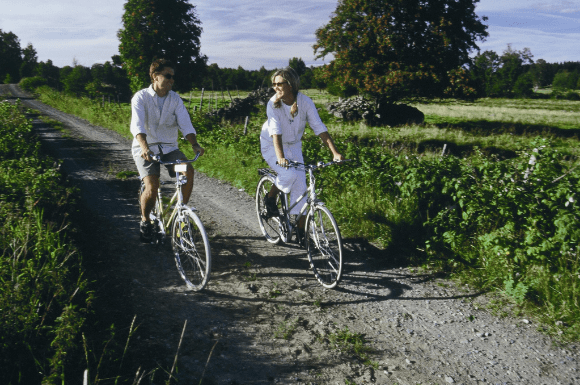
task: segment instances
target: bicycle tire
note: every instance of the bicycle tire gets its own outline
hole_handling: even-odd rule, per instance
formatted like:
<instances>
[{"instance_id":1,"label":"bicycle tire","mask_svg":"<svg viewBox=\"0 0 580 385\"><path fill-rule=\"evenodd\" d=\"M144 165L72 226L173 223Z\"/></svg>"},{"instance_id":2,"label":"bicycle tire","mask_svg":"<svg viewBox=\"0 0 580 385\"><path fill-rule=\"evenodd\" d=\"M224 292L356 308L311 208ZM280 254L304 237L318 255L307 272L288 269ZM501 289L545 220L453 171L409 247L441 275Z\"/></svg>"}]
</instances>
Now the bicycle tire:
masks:
<instances>
[{"instance_id":1,"label":"bicycle tire","mask_svg":"<svg viewBox=\"0 0 580 385\"><path fill-rule=\"evenodd\" d=\"M277 244L283 239L283 228L281 224L281 217L269 217L267 214L267 210L264 204L264 199L274 184L273 178L267 176L263 176L258 183L256 193L256 209L258 220L262 233L268 242L273 244ZM281 212L281 200L278 196L277 201L277 206Z\"/></svg>"},{"instance_id":2,"label":"bicycle tire","mask_svg":"<svg viewBox=\"0 0 580 385\"><path fill-rule=\"evenodd\" d=\"M161 214L161 203L158 196L157 196L155 204L149 215L149 220L154 223L154 228L155 240L151 243L159 243L164 244L166 236L165 231L165 224L163 218ZM139 217L141 217L141 196L143 192L145 187L142 181L138 193L139 213Z\"/></svg>"},{"instance_id":3,"label":"bicycle tire","mask_svg":"<svg viewBox=\"0 0 580 385\"><path fill-rule=\"evenodd\" d=\"M342 241L339 229L335 220L327 207L319 205L312 207L307 217L305 231L305 240L306 248L310 265L316 278L323 287L328 288L333 288L337 286L342 276L343 269L342 246Z\"/></svg>"},{"instance_id":4,"label":"bicycle tire","mask_svg":"<svg viewBox=\"0 0 580 385\"><path fill-rule=\"evenodd\" d=\"M205 287L209 279L211 270L211 252L208 237L204 227L199 218L193 211L187 209L180 212L174 220L172 226L172 245L174 257L179 274L189 288L195 291L199 291Z\"/></svg>"}]
</instances>

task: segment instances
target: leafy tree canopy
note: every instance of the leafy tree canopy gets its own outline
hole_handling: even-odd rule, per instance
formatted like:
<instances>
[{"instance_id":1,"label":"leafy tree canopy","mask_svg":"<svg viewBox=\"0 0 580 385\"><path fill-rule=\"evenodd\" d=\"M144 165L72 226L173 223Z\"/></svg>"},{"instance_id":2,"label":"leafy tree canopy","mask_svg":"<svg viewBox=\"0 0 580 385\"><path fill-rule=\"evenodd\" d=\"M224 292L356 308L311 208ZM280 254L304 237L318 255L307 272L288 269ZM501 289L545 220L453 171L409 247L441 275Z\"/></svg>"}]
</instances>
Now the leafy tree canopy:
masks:
<instances>
[{"instance_id":1,"label":"leafy tree canopy","mask_svg":"<svg viewBox=\"0 0 580 385\"><path fill-rule=\"evenodd\" d=\"M297 73L300 77L301 76L305 73L307 69L306 65L302 59L303 58L298 58L294 57L290 59L289 60L289 67L293 68Z\"/></svg>"},{"instance_id":2,"label":"leafy tree canopy","mask_svg":"<svg viewBox=\"0 0 580 385\"><path fill-rule=\"evenodd\" d=\"M0 83L6 79L10 79L12 81L17 81L19 77L19 71L22 61L22 53L19 38L13 32L3 32L0 28Z\"/></svg>"},{"instance_id":3,"label":"leafy tree canopy","mask_svg":"<svg viewBox=\"0 0 580 385\"><path fill-rule=\"evenodd\" d=\"M408 96L430 96L442 94L447 85L448 72L470 63L469 53L477 48L476 41L488 37L487 28L475 13L475 4L480 0L339 0L337 7L329 23L316 31L317 42L313 47L318 59L333 54L332 62L322 68L323 80L337 84L344 89L354 87L358 92L368 94L376 98L397 99Z\"/></svg>"},{"instance_id":4,"label":"leafy tree canopy","mask_svg":"<svg viewBox=\"0 0 580 385\"><path fill-rule=\"evenodd\" d=\"M120 40L119 50L121 60L131 80L131 88L134 92L150 84L149 67L152 61L157 58L165 58L170 60L175 64L176 78L174 88L178 90L186 90L191 88L193 81L198 79L205 67L207 57L200 54L200 37L202 30L200 21L197 17L194 6L186 0L128 0L124 6L125 12L122 18L123 26L117 35Z\"/></svg>"},{"instance_id":5,"label":"leafy tree canopy","mask_svg":"<svg viewBox=\"0 0 580 385\"><path fill-rule=\"evenodd\" d=\"M515 85L519 77L526 73L526 66L533 64L533 56L529 48L525 48L521 51L515 50L509 45L500 57L494 51L486 51L477 55L474 59L472 74L477 83L481 93L493 97L512 96ZM515 94L522 94L521 86L524 79L522 79L518 87L519 91ZM530 79L526 79L527 85ZM529 78L533 81L533 77ZM530 92L526 91L524 94Z\"/></svg>"}]
</instances>

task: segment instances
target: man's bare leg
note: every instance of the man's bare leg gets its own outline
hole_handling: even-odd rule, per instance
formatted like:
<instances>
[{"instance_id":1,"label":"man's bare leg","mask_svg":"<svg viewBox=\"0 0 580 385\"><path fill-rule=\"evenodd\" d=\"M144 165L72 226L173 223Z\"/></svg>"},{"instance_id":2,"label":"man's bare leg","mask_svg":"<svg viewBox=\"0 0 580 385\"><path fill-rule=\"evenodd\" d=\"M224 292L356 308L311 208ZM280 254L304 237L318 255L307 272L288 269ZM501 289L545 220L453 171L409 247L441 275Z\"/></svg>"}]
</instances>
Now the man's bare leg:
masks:
<instances>
[{"instance_id":1,"label":"man's bare leg","mask_svg":"<svg viewBox=\"0 0 580 385\"><path fill-rule=\"evenodd\" d=\"M156 201L159 184L159 175L149 175L151 176L146 176L143 180L145 187L143 192L141 196L141 221L143 222L149 220L149 215L153 209Z\"/></svg>"},{"instance_id":2,"label":"man's bare leg","mask_svg":"<svg viewBox=\"0 0 580 385\"><path fill-rule=\"evenodd\" d=\"M188 167L186 172L187 182L186 184L182 186L183 201L185 205L186 204L187 204L190 198L192 192L194 180L194 170L192 166L188 164Z\"/></svg>"}]
</instances>

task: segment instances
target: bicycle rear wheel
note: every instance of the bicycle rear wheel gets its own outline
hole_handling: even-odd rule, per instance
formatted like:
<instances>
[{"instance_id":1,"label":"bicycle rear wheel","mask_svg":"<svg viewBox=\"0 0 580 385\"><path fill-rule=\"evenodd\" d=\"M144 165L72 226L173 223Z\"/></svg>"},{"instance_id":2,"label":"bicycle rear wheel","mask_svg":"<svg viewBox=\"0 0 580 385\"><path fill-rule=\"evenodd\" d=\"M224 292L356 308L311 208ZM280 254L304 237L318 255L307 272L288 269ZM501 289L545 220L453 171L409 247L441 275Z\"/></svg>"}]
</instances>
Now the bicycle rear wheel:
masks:
<instances>
[{"instance_id":1,"label":"bicycle rear wheel","mask_svg":"<svg viewBox=\"0 0 580 385\"><path fill-rule=\"evenodd\" d=\"M342 239L338 227L334 218L328 209L323 206L314 206L307 216L305 231L305 240L308 257L312 269L316 278L323 287L332 288L336 287L340 280L342 275L343 264L342 253Z\"/></svg>"},{"instance_id":2,"label":"bicycle rear wheel","mask_svg":"<svg viewBox=\"0 0 580 385\"><path fill-rule=\"evenodd\" d=\"M211 267L211 252L207 235L205 230L198 216L192 210L184 210L173 220L172 231L172 247L177 268L180 275L190 289L197 291L203 289L207 283L210 275Z\"/></svg>"},{"instance_id":3,"label":"bicycle rear wheel","mask_svg":"<svg viewBox=\"0 0 580 385\"><path fill-rule=\"evenodd\" d=\"M256 208L258 220L262 233L269 242L275 244L279 243L282 238L280 233L282 232L281 217L271 217L267 215L267 210L264 203L264 199L274 183L273 179L267 176L263 176L260 180L257 187L256 196ZM282 204L279 196L277 198L277 205L280 213Z\"/></svg>"}]
</instances>

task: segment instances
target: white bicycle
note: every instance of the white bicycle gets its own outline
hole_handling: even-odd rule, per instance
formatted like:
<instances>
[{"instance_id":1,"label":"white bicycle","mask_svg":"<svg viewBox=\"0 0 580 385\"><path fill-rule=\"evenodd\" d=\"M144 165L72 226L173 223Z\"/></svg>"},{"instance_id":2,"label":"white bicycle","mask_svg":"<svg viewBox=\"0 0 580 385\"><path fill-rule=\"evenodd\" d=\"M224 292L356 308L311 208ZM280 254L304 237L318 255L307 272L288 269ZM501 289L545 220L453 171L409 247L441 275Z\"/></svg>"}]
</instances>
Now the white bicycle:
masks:
<instances>
[{"instance_id":1,"label":"white bicycle","mask_svg":"<svg viewBox=\"0 0 580 385\"><path fill-rule=\"evenodd\" d=\"M256 211L261 230L266 239L273 244L291 242L293 234L298 240L298 223L301 217L306 215L304 242L310 265L316 278L323 287L332 288L337 286L341 278L343 270L342 240L337 223L330 211L321 200L317 198L314 173L315 170L344 162L331 162L306 165L298 162L290 161L288 166L308 171L308 188L293 205L289 207L287 194L280 192L275 200L280 215L270 216L263 200L270 190L276 179L276 172L268 168L259 169L258 173L262 176L257 186L256 197ZM289 212L307 195L307 199L296 218L291 218Z\"/></svg>"},{"instance_id":2,"label":"white bicycle","mask_svg":"<svg viewBox=\"0 0 580 385\"><path fill-rule=\"evenodd\" d=\"M165 166L174 166L176 182L160 181L160 187L158 191L156 203L150 215L150 219L154 224L154 237L153 244L164 244L168 234L170 231L172 249L178 272L189 288L197 291L203 289L209 280L211 269L211 252L208 237L204 227L196 212L196 208L187 206L183 201L182 186L188 181L185 172L188 164L197 160L201 153L197 153L195 159L170 162L162 162L159 156L154 156L154 160ZM164 206L161 190L161 185L171 184L175 183L175 192L170 200ZM139 203L145 186L142 180L139 192Z\"/></svg>"}]
</instances>

